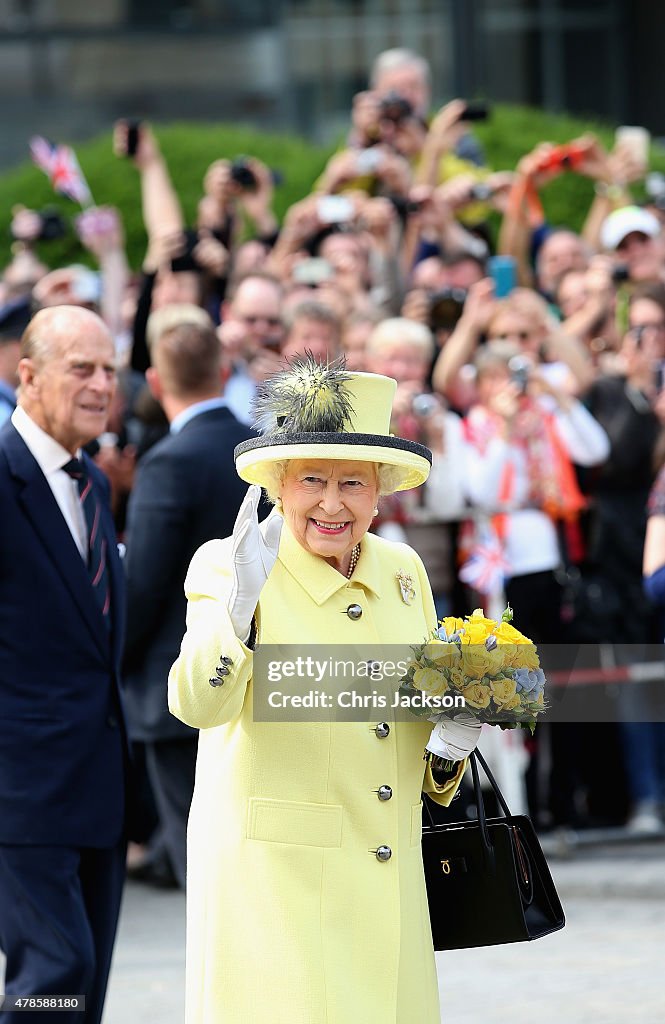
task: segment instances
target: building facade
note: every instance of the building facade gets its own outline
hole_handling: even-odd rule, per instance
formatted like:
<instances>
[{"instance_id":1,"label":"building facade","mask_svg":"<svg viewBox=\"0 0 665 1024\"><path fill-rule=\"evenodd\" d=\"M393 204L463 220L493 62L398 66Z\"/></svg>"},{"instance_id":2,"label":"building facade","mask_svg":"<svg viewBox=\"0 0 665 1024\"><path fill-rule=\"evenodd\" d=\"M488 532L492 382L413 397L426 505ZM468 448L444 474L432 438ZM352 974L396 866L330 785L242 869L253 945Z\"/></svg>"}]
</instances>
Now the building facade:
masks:
<instances>
[{"instance_id":1,"label":"building facade","mask_svg":"<svg viewBox=\"0 0 665 1024\"><path fill-rule=\"evenodd\" d=\"M267 0L68 0L0 0L0 88L5 101L0 106L0 167L26 157L26 134L38 133L73 142L107 129L115 117L142 116L156 121L177 119L234 120L267 128L296 130L320 141L333 137L347 120L351 96L366 85L368 70L375 55L390 46L407 46L423 54L431 64L435 103L459 95L530 104L621 122L646 124L655 134L664 134L659 103L660 56L655 52L665 29L665 6L643 0Z\"/></svg>"}]
</instances>

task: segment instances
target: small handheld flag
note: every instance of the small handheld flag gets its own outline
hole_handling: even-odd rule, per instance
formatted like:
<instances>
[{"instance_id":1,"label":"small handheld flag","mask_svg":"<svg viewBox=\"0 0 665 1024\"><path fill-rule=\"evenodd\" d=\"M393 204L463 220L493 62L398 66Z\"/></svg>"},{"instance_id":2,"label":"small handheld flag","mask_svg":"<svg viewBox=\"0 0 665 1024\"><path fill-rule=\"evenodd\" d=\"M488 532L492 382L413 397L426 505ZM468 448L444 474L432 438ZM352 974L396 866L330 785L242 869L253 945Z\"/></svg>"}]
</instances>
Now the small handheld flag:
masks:
<instances>
[{"instance_id":1,"label":"small handheld flag","mask_svg":"<svg viewBox=\"0 0 665 1024\"><path fill-rule=\"evenodd\" d=\"M34 136L30 141L30 150L33 161L48 176L55 191L64 195L83 206L89 206L92 202L92 195L75 153L71 146L57 145L40 136Z\"/></svg>"}]
</instances>

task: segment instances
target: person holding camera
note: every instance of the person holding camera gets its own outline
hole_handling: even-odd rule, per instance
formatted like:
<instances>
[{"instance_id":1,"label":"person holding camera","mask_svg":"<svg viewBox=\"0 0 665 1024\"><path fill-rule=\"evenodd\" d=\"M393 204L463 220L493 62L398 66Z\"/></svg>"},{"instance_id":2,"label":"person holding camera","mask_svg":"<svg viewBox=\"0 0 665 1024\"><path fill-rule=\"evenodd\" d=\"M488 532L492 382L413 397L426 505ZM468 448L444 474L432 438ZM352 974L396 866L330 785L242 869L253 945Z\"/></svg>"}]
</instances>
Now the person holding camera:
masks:
<instances>
[{"instance_id":1,"label":"person holding camera","mask_svg":"<svg viewBox=\"0 0 665 1024\"><path fill-rule=\"evenodd\" d=\"M558 641L562 590L554 574L562 561L557 525L574 522L585 503L574 476L573 465L598 466L607 458L610 448L606 432L581 403L553 383L537 364L511 339L493 338L475 356L477 400L464 419L464 434L468 447L466 484L468 500L489 518L489 529L500 546L505 566L505 595L534 642ZM467 523L462 541L465 556L470 559L481 539L474 523Z\"/></svg>"},{"instance_id":2,"label":"person holding camera","mask_svg":"<svg viewBox=\"0 0 665 1024\"><path fill-rule=\"evenodd\" d=\"M611 443L610 455L605 464L585 481L585 488L593 499L593 526L588 554L588 572L604 593L602 623L596 625L603 632L596 640L607 641L619 631L623 642L645 642L650 638L643 632L651 617L642 590L642 556L646 524L646 511L649 492L654 480L656 454L663 437L665 417L665 395L663 391L663 369L665 357L665 286L653 284L637 287L629 298L628 325L618 355L620 372L602 374L592 385L586 397L587 406L606 431ZM627 636L626 629L638 631Z\"/></svg>"},{"instance_id":3,"label":"person holding camera","mask_svg":"<svg viewBox=\"0 0 665 1024\"><path fill-rule=\"evenodd\" d=\"M657 542L660 519L659 488L650 496L665 438L665 395L662 370L665 365L665 287L661 284L642 284L629 297L628 328L619 350L620 372L600 376L590 390L586 403L608 433L612 447L607 462L585 482L593 501L593 518L579 612L588 621L584 641L626 645L660 642L663 636L657 606L661 601L653 578L643 587L643 571L651 578L660 564ZM626 701L627 712L620 728L630 803L626 826L631 833L645 835L662 834L663 824L658 802L662 799L662 734L634 712L639 694L621 690L620 699ZM616 658L621 659L628 648L618 648Z\"/></svg>"},{"instance_id":4,"label":"person holding camera","mask_svg":"<svg viewBox=\"0 0 665 1024\"><path fill-rule=\"evenodd\" d=\"M270 255L267 265L289 289L300 284L310 289L314 287L317 301L330 305L341 318L355 312L394 311L400 300L402 289L398 254L401 231L392 203L384 197L370 197L356 190L339 194L313 193L289 208L278 240Z\"/></svg>"},{"instance_id":5,"label":"person holding camera","mask_svg":"<svg viewBox=\"0 0 665 1024\"><path fill-rule=\"evenodd\" d=\"M587 350L596 371L611 370L616 360L620 339L616 321L617 301L617 280L612 263L607 256L599 255L592 258L587 268L583 270L570 269L562 273L557 282L554 297L562 318L561 327L563 332L579 340Z\"/></svg>"},{"instance_id":6,"label":"person holding camera","mask_svg":"<svg viewBox=\"0 0 665 1024\"><path fill-rule=\"evenodd\" d=\"M633 284L661 281L665 281L665 245L660 222L654 214L637 206L626 206L612 212L604 221L600 230L600 240L602 248L611 256L617 268L622 268L621 278Z\"/></svg>"},{"instance_id":7,"label":"person holding camera","mask_svg":"<svg viewBox=\"0 0 665 1024\"><path fill-rule=\"evenodd\" d=\"M540 367L541 374L554 386L573 396L584 394L595 376L589 356L578 339L566 334L550 312L544 299L531 289L518 288L501 301L494 298L494 282L487 277L471 287L461 317L437 359L432 376L434 388L448 397L455 406L465 409L473 400L474 385L469 367L484 337L513 342L529 361Z\"/></svg>"},{"instance_id":8,"label":"person holding camera","mask_svg":"<svg viewBox=\"0 0 665 1024\"><path fill-rule=\"evenodd\" d=\"M232 282L222 307L222 320L217 332L220 343L233 368L226 386L225 395L227 403L238 420L247 425L251 424L251 405L258 384L281 367L280 351L284 333L282 315L283 288L279 280L266 271L254 271Z\"/></svg>"}]
</instances>

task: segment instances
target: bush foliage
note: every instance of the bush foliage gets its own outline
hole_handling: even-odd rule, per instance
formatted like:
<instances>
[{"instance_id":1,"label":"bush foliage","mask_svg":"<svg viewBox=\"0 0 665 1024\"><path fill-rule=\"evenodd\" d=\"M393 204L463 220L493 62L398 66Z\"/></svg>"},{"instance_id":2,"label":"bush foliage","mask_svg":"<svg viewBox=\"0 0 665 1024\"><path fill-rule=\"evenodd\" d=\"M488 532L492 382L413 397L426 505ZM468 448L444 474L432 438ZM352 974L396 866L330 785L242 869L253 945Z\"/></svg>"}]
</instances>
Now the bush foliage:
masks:
<instances>
[{"instance_id":1,"label":"bush foliage","mask_svg":"<svg viewBox=\"0 0 665 1024\"><path fill-rule=\"evenodd\" d=\"M283 175L283 182L276 188L275 207L280 219L290 204L307 194L333 150L293 136L261 133L250 128L223 124L176 123L154 126L189 223L193 220L204 172L211 161L223 156L233 158L242 154L253 154ZM551 115L535 109L504 105L495 107L490 121L473 128L485 148L488 164L495 169L513 168L519 158L542 140L561 142L593 130L607 147L612 145L613 128L561 115ZM141 217L138 173L130 162L113 157L110 132L76 148L78 156L96 203L116 205L123 214L129 259L133 267L139 267L147 243ZM76 204L54 194L45 175L27 162L0 177L0 266L9 260L11 207L17 202L35 209L56 208L70 221L78 211ZM546 187L542 196L549 221L580 228L592 197L592 183L573 174L566 174ZM72 229L65 239L39 245L41 257L51 266L87 260ZM652 168L665 171L665 152L652 150Z\"/></svg>"}]
</instances>

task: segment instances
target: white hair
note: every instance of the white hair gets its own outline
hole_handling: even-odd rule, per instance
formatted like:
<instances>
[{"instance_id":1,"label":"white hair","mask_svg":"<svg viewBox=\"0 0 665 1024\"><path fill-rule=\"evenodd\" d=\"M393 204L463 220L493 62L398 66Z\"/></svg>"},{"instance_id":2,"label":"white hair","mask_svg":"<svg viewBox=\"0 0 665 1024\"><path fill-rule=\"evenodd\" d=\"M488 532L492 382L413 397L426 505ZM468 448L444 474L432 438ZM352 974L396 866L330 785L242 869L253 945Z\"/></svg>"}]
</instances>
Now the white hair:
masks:
<instances>
[{"instance_id":1,"label":"white hair","mask_svg":"<svg viewBox=\"0 0 665 1024\"><path fill-rule=\"evenodd\" d=\"M433 356L435 347L432 333L428 327L421 323L404 317L394 317L383 320L373 329L366 342L366 352L370 354L375 353L382 353L396 342L404 344L417 349L429 359Z\"/></svg>"},{"instance_id":2,"label":"white hair","mask_svg":"<svg viewBox=\"0 0 665 1024\"><path fill-rule=\"evenodd\" d=\"M430 69L428 61L418 53L406 48L392 48L381 53L376 57L373 63L370 76L370 81L372 88L376 87L378 81L383 74L405 66L415 66L427 84L430 80Z\"/></svg>"}]
</instances>

